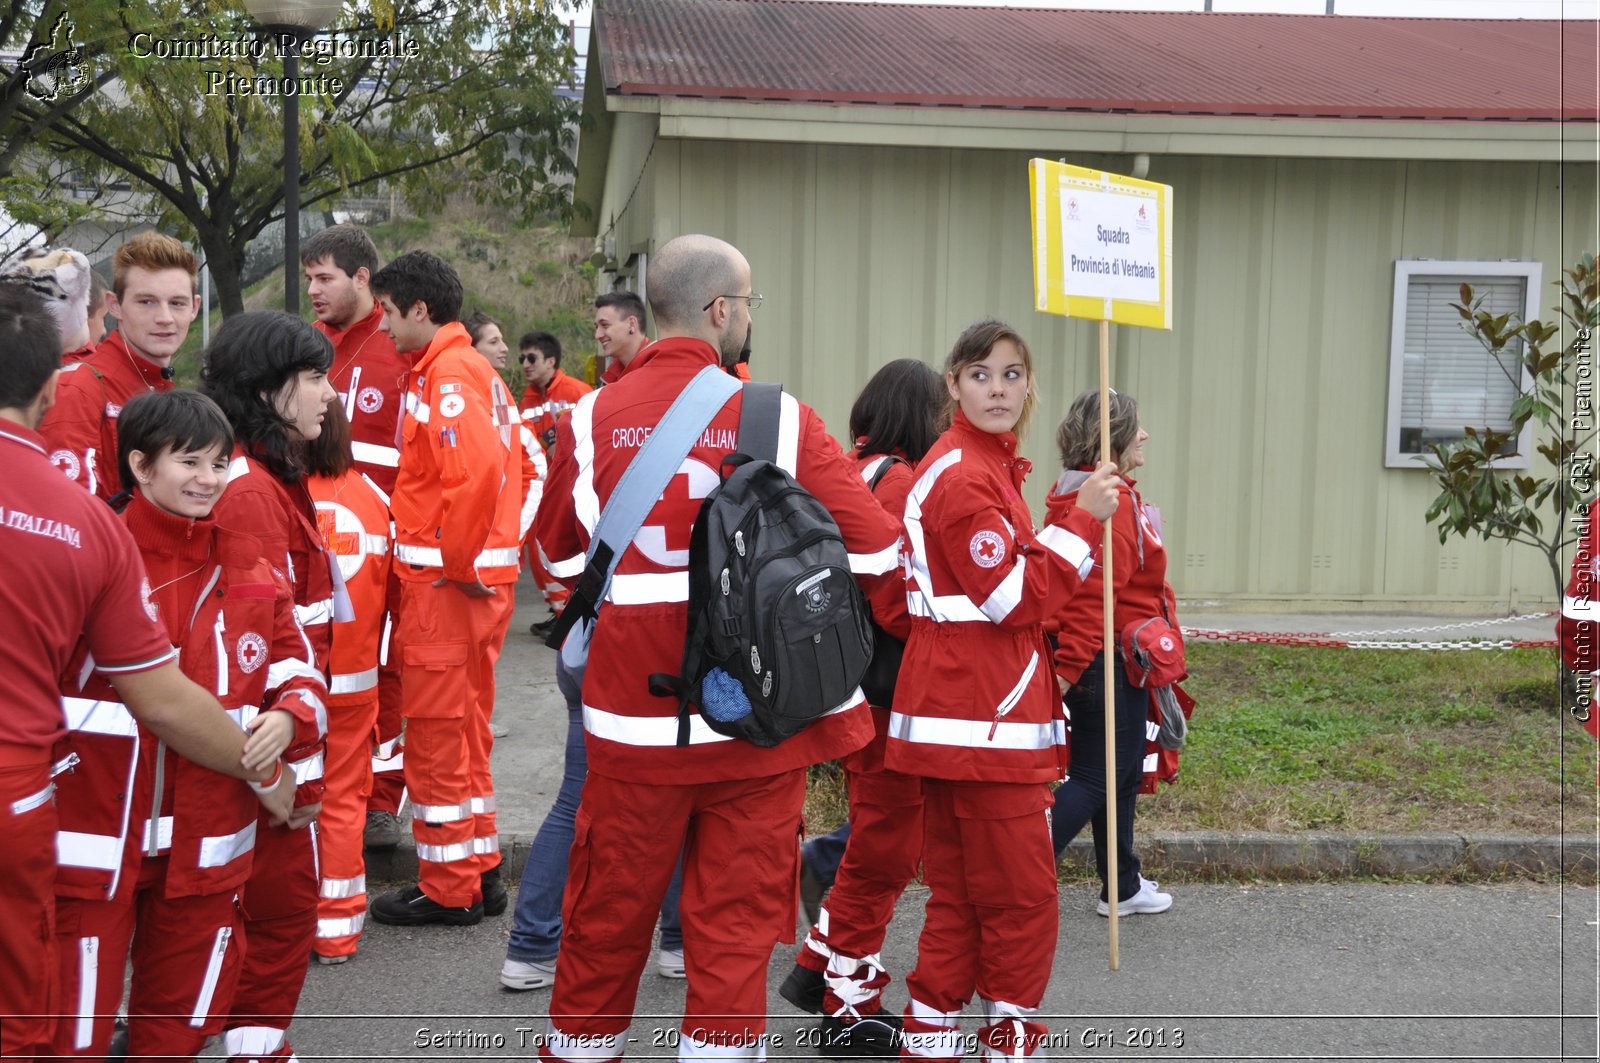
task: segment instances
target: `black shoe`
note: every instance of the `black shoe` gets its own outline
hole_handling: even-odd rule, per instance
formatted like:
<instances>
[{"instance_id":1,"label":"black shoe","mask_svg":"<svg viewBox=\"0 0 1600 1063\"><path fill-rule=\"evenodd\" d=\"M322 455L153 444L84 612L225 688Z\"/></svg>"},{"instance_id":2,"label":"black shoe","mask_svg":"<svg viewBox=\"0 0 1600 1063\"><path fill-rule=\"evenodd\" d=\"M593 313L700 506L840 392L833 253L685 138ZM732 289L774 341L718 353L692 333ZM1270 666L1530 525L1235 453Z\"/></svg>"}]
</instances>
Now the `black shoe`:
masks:
<instances>
[{"instance_id":1,"label":"black shoe","mask_svg":"<svg viewBox=\"0 0 1600 1063\"><path fill-rule=\"evenodd\" d=\"M838 1017L826 1016L823 1021L821 1047L821 1055L832 1058L899 1058L902 1041L902 1019L883 1011L878 1011L858 1018L853 1024L847 1025Z\"/></svg>"},{"instance_id":2,"label":"black shoe","mask_svg":"<svg viewBox=\"0 0 1600 1063\"><path fill-rule=\"evenodd\" d=\"M475 925L483 919L484 905L479 902L464 908L445 907L430 899L419 886L414 886L381 894L372 901L369 910L375 920L384 924L405 926L430 924L463 925Z\"/></svg>"},{"instance_id":3,"label":"black shoe","mask_svg":"<svg viewBox=\"0 0 1600 1063\"><path fill-rule=\"evenodd\" d=\"M544 638L548 636L553 628L557 620L556 616L552 614L544 620L532 623L530 626L530 634L540 638Z\"/></svg>"},{"instance_id":4,"label":"black shoe","mask_svg":"<svg viewBox=\"0 0 1600 1063\"><path fill-rule=\"evenodd\" d=\"M509 902L508 892L502 880L501 865L481 874L482 903L483 915L492 917L499 916L506 911Z\"/></svg>"},{"instance_id":5,"label":"black shoe","mask_svg":"<svg viewBox=\"0 0 1600 1063\"><path fill-rule=\"evenodd\" d=\"M796 964L779 988L780 995L794 1006L805 1012L818 1014L822 1012L825 987L824 973Z\"/></svg>"}]
</instances>

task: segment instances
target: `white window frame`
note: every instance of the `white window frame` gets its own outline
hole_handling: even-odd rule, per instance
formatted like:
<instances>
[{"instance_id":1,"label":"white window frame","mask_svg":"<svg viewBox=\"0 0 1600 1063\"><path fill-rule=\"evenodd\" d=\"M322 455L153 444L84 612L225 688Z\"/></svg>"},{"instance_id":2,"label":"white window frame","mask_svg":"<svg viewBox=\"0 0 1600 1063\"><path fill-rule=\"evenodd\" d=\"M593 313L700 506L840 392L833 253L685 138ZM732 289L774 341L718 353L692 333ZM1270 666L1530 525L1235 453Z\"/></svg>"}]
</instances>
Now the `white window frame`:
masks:
<instances>
[{"instance_id":1,"label":"white window frame","mask_svg":"<svg viewBox=\"0 0 1600 1063\"><path fill-rule=\"evenodd\" d=\"M1525 282L1525 304L1521 310L1524 321L1537 316L1543 264L1536 261L1478 261L1396 260L1392 304L1389 389L1385 446L1385 466L1389 468L1425 468L1424 458L1431 456L1427 452L1412 454L1400 450L1406 326L1410 283L1416 276L1450 280L1455 286L1484 279L1519 277ZM1518 437L1516 455L1494 460L1492 467L1499 469L1524 469L1529 467L1532 444L1532 424L1531 420ZM1524 369L1522 383L1524 392L1532 389L1532 376Z\"/></svg>"}]
</instances>

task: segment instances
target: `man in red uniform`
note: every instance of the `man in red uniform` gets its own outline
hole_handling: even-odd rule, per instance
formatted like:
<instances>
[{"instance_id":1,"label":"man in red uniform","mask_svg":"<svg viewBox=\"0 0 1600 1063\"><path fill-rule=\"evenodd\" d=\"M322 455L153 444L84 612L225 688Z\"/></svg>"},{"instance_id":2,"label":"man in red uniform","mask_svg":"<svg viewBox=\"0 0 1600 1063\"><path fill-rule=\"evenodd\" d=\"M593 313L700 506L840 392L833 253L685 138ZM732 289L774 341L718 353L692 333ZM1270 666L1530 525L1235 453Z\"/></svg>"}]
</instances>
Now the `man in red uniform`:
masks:
<instances>
[{"instance_id":1,"label":"man in red uniform","mask_svg":"<svg viewBox=\"0 0 1600 1063\"><path fill-rule=\"evenodd\" d=\"M403 925L438 922L466 926L503 911L508 900L502 883L490 764L494 663L511 617L512 586L517 578L522 465L517 411L502 380L472 347L467 331L457 320L463 298L459 278L447 263L428 252L411 252L390 263L372 279L384 311L384 328L413 363L405 416L400 467L391 506L396 525L395 567L403 581L399 623L406 736L405 779L412 798L420 884L374 898L369 911L380 922Z\"/></svg>"},{"instance_id":2,"label":"man in red uniform","mask_svg":"<svg viewBox=\"0 0 1600 1063\"><path fill-rule=\"evenodd\" d=\"M723 737L693 718L688 746L677 746L676 701L648 696L647 675L678 670L686 634L689 536L701 499L718 480L717 469L736 436L742 397L736 395L717 413L621 559L594 633L582 696L589 765L570 859L564 931L543 1058L598 1063L621 1057L657 912L679 856L683 854L682 920L688 983L680 1058L765 1059L766 972L774 944L794 940L799 835L807 765L859 749L872 737L873 725L859 693L798 735L769 750ZM586 398L559 424L550 484L536 521L536 537L556 576L573 579L585 568L585 549L602 509L649 432L696 373L710 365L732 366L748 334L752 300L750 265L734 247L708 236L685 236L667 243L652 262L651 306L661 338L632 357L620 379ZM898 533L813 411L785 394L781 406L778 458L836 517L856 574L875 596L895 593Z\"/></svg>"},{"instance_id":3,"label":"man in red uniform","mask_svg":"<svg viewBox=\"0 0 1600 1063\"><path fill-rule=\"evenodd\" d=\"M599 295L595 301L596 314L594 337L607 363L601 377L602 384L609 384L619 378L636 355L650 342L645 327L645 309L642 299L635 293L624 289Z\"/></svg>"},{"instance_id":4,"label":"man in red uniform","mask_svg":"<svg viewBox=\"0 0 1600 1063\"><path fill-rule=\"evenodd\" d=\"M522 397L522 420L546 455L555 443L555 422L592 389L587 383L567 375L559 368L562 352L559 339L549 332L535 331L523 335L520 345L520 358L528 384ZM551 614L546 620L533 622L530 631L537 636L545 636L568 601L569 593L565 586L551 576L540 561L536 545L531 538L527 540L527 558L530 571L544 596Z\"/></svg>"},{"instance_id":5,"label":"man in red uniform","mask_svg":"<svg viewBox=\"0 0 1600 1063\"><path fill-rule=\"evenodd\" d=\"M36 296L18 287L0 286L0 453L0 550L12 562L0 587L0 701L0 904L7 915L0 923L0 1056L25 1059L47 1051L63 1001L57 1000L58 966L53 944L57 817L51 795L51 747L66 732L58 683L80 640L131 711L176 752L208 768L241 778L265 779L277 765L244 765L244 731L225 715L215 698L183 676L164 632L151 614L149 587L134 541L109 508L59 479L36 430L57 393L59 346L54 322ZM275 817L286 818L293 800L292 780L261 797Z\"/></svg>"},{"instance_id":6,"label":"man in red uniform","mask_svg":"<svg viewBox=\"0 0 1600 1063\"><path fill-rule=\"evenodd\" d=\"M393 493L399 458L398 435L410 362L398 353L390 336L381 329L383 313L371 291L371 278L378 269L378 253L371 239L360 227L347 223L326 227L306 240L300 252L308 283L307 297L318 319L313 325L328 337L336 351L328 379L338 393L350 426L351 450L357 472L366 475L385 495ZM398 814L404 791L402 754L398 750L401 734L399 648L391 643L381 659L370 797L366 800L366 846L381 851L395 848L403 836ZM391 579L384 610L393 610L399 603L399 581ZM390 629L392 616L382 623Z\"/></svg>"},{"instance_id":7,"label":"man in red uniform","mask_svg":"<svg viewBox=\"0 0 1600 1063\"><path fill-rule=\"evenodd\" d=\"M171 360L183 343L199 306L195 287L199 261L183 244L168 236L153 231L137 234L113 254L113 287L105 302L118 327L88 358L64 367L57 401L40 426L52 462L70 478L106 500L118 492L116 418L130 396L147 391L165 391L172 387Z\"/></svg>"}]
</instances>

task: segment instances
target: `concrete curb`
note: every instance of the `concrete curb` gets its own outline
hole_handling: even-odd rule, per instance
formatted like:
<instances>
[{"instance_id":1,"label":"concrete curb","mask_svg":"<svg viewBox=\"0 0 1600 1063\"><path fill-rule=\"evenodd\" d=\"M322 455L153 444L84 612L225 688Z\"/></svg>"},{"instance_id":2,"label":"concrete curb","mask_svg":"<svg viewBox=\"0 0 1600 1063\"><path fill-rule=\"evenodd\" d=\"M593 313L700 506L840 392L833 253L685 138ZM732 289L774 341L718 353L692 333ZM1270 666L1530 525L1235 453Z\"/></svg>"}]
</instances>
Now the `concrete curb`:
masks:
<instances>
[{"instance_id":1,"label":"concrete curb","mask_svg":"<svg viewBox=\"0 0 1600 1063\"><path fill-rule=\"evenodd\" d=\"M1536 835L1481 833L1432 833L1401 835L1348 834L1331 832L1296 834L1253 832L1154 832L1140 836L1140 855L1148 871L1174 870L1216 877L1256 877L1287 880L1456 873L1471 877L1534 877L1565 873L1595 873L1600 866L1600 837L1574 834ZM373 881L410 882L417 878L416 852L408 833L401 847L389 853L367 853L367 874ZM509 881L520 879L534 836L519 833L501 835L504 876ZM1080 869L1094 868L1093 842L1086 836L1076 839L1063 857L1063 864Z\"/></svg>"}]
</instances>

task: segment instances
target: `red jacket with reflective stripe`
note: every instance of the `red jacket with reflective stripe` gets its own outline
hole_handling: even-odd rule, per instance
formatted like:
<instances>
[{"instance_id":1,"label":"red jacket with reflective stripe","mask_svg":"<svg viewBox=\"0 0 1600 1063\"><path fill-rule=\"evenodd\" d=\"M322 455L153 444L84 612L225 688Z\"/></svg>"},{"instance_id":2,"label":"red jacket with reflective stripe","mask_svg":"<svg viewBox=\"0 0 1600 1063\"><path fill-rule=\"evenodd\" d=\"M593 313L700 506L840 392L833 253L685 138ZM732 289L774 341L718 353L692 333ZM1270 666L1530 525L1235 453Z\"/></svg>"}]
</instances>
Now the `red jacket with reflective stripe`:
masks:
<instances>
[{"instance_id":1,"label":"red jacket with reflective stripe","mask_svg":"<svg viewBox=\"0 0 1600 1063\"><path fill-rule=\"evenodd\" d=\"M63 687L68 734L57 746L57 757L78 756L74 769L57 777L59 895L109 901L124 883L135 882L141 856L166 850L169 835L171 856L166 883L168 897L208 894L238 887L249 876L259 801L243 781L208 770L173 753L135 721L105 678L87 672L92 666L80 650ZM216 526L211 519L191 521L161 512L137 494L123 517L156 584L151 599L177 648L183 673L213 694L241 726L265 708L287 710L297 723L290 749L316 747L326 729L325 688L296 619L289 587L260 556L260 545L253 537Z\"/></svg>"},{"instance_id":2,"label":"red jacket with reflective stripe","mask_svg":"<svg viewBox=\"0 0 1600 1063\"><path fill-rule=\"evenodd\" d=\"M396 525L395 569L403 580L432 582L442 576L456 582L480 581L490 586L514 583L518 574L523 472L520 418L502 378L472 346L466 329L458 322L442 326L415 363L406 403L400 473L390 502Z\"/></svg>"},{"instance_id":3,"label":"red jacket with reflective stripe","mask_svg":"<svg viewBox=\"0 0 1600 1063\"><path fill-rule=\"evenodd\" d=\"M351 427L353 457L357 468L368 475L386 494L393 491L399 464L398 436L410 366L407 360L396 351L392 338L380 329L383 311L377 303L369 315L342 331L334 331L319 321L312 324L332 342L335 353L328 380L338 392Z\"/></svg>"},{"instance_id":4,"label":"red jacket with reflective stripe","mask_svg":"<svg viewBox=\"0 0 1600 1063\"><path fill-rule=\"evenodd\" d=\"M336 557L355 618L331 625L330 694L337 700L358 696L368 697L377 690L381 643L388 610L387 594L392 554L392 523L385 494L362 473L353 468L338 478L310 477L306 483L316 506L319 532Z\"/></svg>"},{"instance_id":5,"label":"red jacket with reflective stripe","mask_svg":"<svg viewBox=\"0 0 1600 1063\"><path fill-rule=\"evenodd\" d=\"M691 745L677 747L676 700L650 696L646 677L655 672L677 674L681 665L687 622L689 536L702 499L717 482L722 457L735 449L741 397L736 394L713 418L620 561L591 644L583 696L590 771L647 783L688 784L770 776L857 750L871 738L871 723L859 695L793 738L769 750L717 735L696 716L691 720ZM557 444L534 532L552 575L570 583L582 573L587 544L601 510L642 443L695 373L717 361L716 351L702 341L670 337L643 348L618 381L586 396L557 425ZM897 593L897 531L813 411L786 394L781 403L778 461L829 509L840 527L854 571L875 604Z\"/></svg>"},{"instance_id":6,"label":"red jacket with reflective stripe","mask_svg":"<svg viewBox=\"0 0 1600 1063\"><path fill-rule=\"evenodd\" d=\"M157 364L133 354L127 347L120 332L113 332L100 343L90 357L62 368L55 402L39 425L50 459L65 475L107 501L121 490L118 471L117 417L130 397L148 391L165 392L174 386Z\"/></svg>"},{"instance_id":7,"label":"red jacket with reflective stripe","mask_svg":"<svg viewBox=\"0 0 1600 1063\"><path fill-rule=\"evenodd\" d=\"M1100 526L1086 511L1076 511L1037 534L1019 489L1031 463L1015 455L1016 437L977 431L958 410L955 421L920 463L905 509L906 539L912 556L907 603L913 619L893 705L885 763L891 770L950 780L1018 783L1045 782L1060 778L1064 767L1064 718L1041 624L1077 592L1094 559Z\"/></svg>"},{"instance_id":8,"label":"red jacket with reflective stripe","mask_svg":"<svg viewBox=\"0 0 1600 1063\"><path fill-rule=\"evenodd\" d=\"M555 424L584 395L593 390L587 383L569 376L557 368L547 389L541 389L530 383L524 391L521 401L521 418L533 432L541 447L548 451L555 443Z\"/></svg>"},{"instance_id":9,"label":"red jacket with reflective stripe","mask_svg":"<svg viewBox=\"0 0 1600 1063\"><path fill-rule=\"evenodd\" d=\"M873 490L874 497L902 533L905 502L915 479L912 465L903 460L896 461L883 454L860 455L858 450L852 450L847 456L855 465L863 482L869 484L886 462L890 464ZM910 618L906 605L903 580L909 561L902 538L901 550L897 558L897 571L901 578L901 591L889 600L881 598L873 603L873 619L884 630L903 641L909 636ZM890 711L888 706L869 705L875 729L873 740L850 760L849 767L858 772L882 770Z\"/></svg>"}]
</instances>

